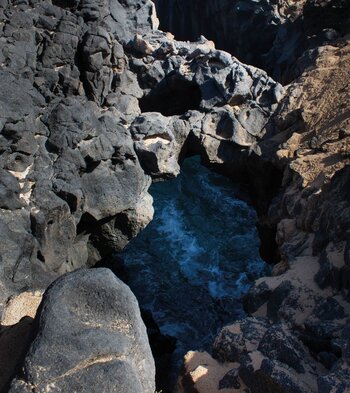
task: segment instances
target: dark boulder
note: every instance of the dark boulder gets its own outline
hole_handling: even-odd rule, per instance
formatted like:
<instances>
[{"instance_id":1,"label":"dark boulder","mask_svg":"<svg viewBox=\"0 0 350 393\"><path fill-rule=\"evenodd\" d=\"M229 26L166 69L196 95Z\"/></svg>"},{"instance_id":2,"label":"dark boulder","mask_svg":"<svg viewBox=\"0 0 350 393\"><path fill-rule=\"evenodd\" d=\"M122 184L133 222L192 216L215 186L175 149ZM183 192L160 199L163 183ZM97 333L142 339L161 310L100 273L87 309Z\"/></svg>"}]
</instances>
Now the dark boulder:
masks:
<instances>
[{"instance_id":1,"label":"dark boulder","mask_svg":"<svg viewBox=\"0 0 350 393\"><path fill-rule=\"evenodd\" d=\"M145 327L142 321L136 299L128 287L124 284L108 269L94 269L92 270L79 270L61 277L50 286L44 296L37 322L38 326L37 335L26 356L22 371L12 384L10 392L29 392L34 385L37 391L43 392L49 390L55 392L70 391L93 392L107 392L154 393L154 363L148 341Z\"/></svg>"},{"instance_id":2,"label":"dark boulder","mask_svg":"<svg viewBox=\"0 0 350 393\"><path fill-rule=\"evenodd\" d=\"M294 371L278 361L267 358L263 356L258 352L254 352L246 356L240 368L239 375L244 382L249 388L251 393L309 393L315 391L299 377Z\"/></svg>"}]
</instances>

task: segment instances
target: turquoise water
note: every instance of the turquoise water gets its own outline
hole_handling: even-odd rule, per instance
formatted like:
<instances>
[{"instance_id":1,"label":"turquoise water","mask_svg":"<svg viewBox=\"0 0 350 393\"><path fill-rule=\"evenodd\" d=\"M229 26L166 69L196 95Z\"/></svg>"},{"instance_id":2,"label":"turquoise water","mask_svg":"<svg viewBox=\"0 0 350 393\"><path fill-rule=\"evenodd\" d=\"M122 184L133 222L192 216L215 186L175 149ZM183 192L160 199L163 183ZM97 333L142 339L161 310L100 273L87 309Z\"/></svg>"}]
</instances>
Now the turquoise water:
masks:
<instances>
[{"instance_id":1,"label":"turquoise water","mask_svg":"<svg viewBox=\"0 0 350 393\"><path fill-rule=\"evenodd\" d=\"M259 240L256 228L256 212L244 202L236 198L234 188L230 180L209 170L201 165L198 156L184 161L180 176L173 180L153 184L150 191L154 199L155 216L153 220L143 232L129 244L121 254L125 262L130 279L128 283L138 299L141 306L151 311L163 334L168 334L177 337L178 341L174 359L180 359L190 349L204 349L209 350L215 336L222 326L244 315L241 299L251 285L253 280L266 273L266 265L258 255Z\"/></svg>"}]
</instances>

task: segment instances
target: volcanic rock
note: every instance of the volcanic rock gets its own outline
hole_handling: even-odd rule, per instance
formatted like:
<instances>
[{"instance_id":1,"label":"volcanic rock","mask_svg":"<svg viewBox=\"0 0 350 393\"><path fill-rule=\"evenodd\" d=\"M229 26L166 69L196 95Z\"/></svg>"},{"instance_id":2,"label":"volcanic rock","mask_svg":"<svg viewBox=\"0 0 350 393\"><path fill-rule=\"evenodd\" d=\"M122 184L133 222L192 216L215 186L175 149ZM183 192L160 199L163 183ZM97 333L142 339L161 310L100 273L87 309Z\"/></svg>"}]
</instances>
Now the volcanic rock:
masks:
<instances>
[{"instance_id":1,"label":"volcanic rock","mask_svg":"<svg viewBox=\"0 0 350 393\"><path fill-rule=\"evenodd\" d=\"M152 181L177 176L182 161L187 155L200 154L203 163L246 186L259 216L259 231L262 241L261 253L269 262L278 262L271 276L258 279L244 300L250 316L223 330L215 341L213 355L187 356L180 389L229 388L277 392L329 392L333 386L344 391L349 370L348 319L350 312L348 293L350 284L349 255L349 183L349 80L348 3L344 0L268 1L224 2L182 3L186 10L179 15L171 0L156 1L164 27L170 11L174 17L168 26L190 17L192 24L178 23L180 40L185 26L192 26L196 42L176 41L172 35L159 30L154 4L147 0L109 1L0 1L0 234L0 312L4 310L8 300L25 291L45 290L58 276L84 266L91 266L121 249L147 225L153 216L152 198L147 191ZM58 280L45 294L37 336L27 355L23 371L12 385L12 391L29 391L34 387L70 391L92 386L97 391L115 389L115 380L128 391L153 391L153 367L133 296L108 272L79 270ZM234 55L269 70L278 80L291 83L284 88L264 71L242 63L229 53L216 49L215 44L201 35L201 19L216 10L210 29L230 45ZM117 332L112 322L124 314L136 323L131 333L126 322ZM147 362L142 366L141 353L147 353ZM130 348L133 356L125 356ZM87 309L91 318L86 322Z\"/></svg>"},{"instance_id":2,"label":"volcanic rock","mask_svg":"<svg viewBox=\"0 0 350 393\"><path fill-rule=\"evenodd\" d=\"M39 391L67 391L74 390L94 392L113 392L117 391L154 393L154 363L149 346L145 327L142 321L137 301L129 288L118 279L107 269L88 270L84 269L65 275L54 282L45 293L37 320L38 325L36 337L27 353L22 372L12 383L10 392L28 392L34 388Z\"/></svg>"}]
</instances>

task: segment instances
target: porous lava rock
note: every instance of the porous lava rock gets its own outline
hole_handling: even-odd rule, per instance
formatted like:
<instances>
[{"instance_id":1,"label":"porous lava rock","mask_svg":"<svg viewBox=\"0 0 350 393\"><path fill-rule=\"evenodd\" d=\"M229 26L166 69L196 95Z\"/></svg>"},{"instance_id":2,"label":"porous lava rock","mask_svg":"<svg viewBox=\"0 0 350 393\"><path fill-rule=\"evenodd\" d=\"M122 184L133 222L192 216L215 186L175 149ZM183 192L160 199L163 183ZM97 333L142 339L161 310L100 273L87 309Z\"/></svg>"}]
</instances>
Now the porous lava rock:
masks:
<instances>
[{"instance_id":1,"label":"porous lava rock","mask_svg":"<svg viewBox=\"0 0 350 393\"><path fill-rule=\"evenodd\" d=\"M68 391L153 393L155 389L154 382L155 374L154 363L149 346L145 327L142 321L137 300L128 287L123 283L108 269L79 269L74 272L64 275L53 283L44 294L40 312L37 319L37 329L36 336L26 356L23 368L19 375L11 384L10 392L48 391L57 392Z\"/></svg>"},{"instance_id":2,"label":"porous lava rock","mask_svg":"<svg viewBox=\"0 0 350 393\"><path fill-rule=\"evenodd\" d=\"M166 31L171 31L178 40L196 40L201 34L214 41L220 49L230 52L240 60L264 69L276 79L284 83L289 83L302 73L317 53L318 47L328 44L344 36L350 32L349 16L350 6L346 0L233 0L155 0L155 4L160 21L160 28Z\"/></svg>"},{"instance_id":3,"label":"porous lava rock","mask_svg":"<svg viewBox=\"0 0 350 393\"><path fill-rule=\"evenodd\" d=\"M197 43L175 42L171 36L157 30L157 20L153 4L149 0L122 2L101 1L97 5L85 0L76 4L63 2L1 3L1 13L3 20L0 79L2 87L0 94L1 111L0 160L1 169L0 198L4 245L0 304L4 305L7 298L25 288L43 290L55 277L83 266L91 266L116 250L121 250L153 217L152 197L147 193L152 180L176 176L179 172L179 165L189 150L208 149L208 161L226 143L249 148L266 133L265 124L283 94L283 88L262 71L242 64L227 53L216 50L213 43L202 38ZM24 243L16 252L7 252L11 244ZM228 130L231 124L236 125L232 132Z\"/></svg>"}]
</instances>

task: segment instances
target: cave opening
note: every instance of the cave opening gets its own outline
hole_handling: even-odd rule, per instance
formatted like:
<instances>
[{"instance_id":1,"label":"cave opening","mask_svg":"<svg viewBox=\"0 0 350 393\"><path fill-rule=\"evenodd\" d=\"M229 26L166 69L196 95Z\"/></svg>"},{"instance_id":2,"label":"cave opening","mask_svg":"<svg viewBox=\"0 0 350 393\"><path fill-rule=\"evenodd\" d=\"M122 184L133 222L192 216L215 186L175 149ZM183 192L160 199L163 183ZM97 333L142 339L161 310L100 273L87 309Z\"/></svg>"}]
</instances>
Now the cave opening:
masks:
<instances>
[{"instance_id":1,"label":"cave opening","mask_svg":"<svg viewBox=\"0 0 350 393\"><path fill-rule=\"evenodd\" d=\"M155 183L150 187L150 192L154 199L155 215L152 221L114 260L115 269L120 269L121 263L129 285L139 301L148 330L156 329L153 325L158 326L160 331L155 345L168 346L162 353L155 353L157 368L157 388L169 393L175 384L183 356L189 350L209 350L216 335L222 327L244 316L243 299L254 280L268 272L269 268L259 255L260 240L256 225L257 216L253 207L242 201L239 188L226 176L218 174L202 165L198 156L194 156L183 161L180 175L175 179ZM171 338L175 337L177 341L174 353Z\"/></svg>"},{"instance_id":2,"label":"cave opening","mask_svg":"<svg viewBox=\"0 0 350 393\"><path fill-rule=\"evenodd\" d=\"M198 85L192 82L180 78L176 75L169 75L145 96L140 99L139 102L141 112L159 112L165 116L181 115L185 113L189 110L195 110L199 109L202 97L201 91Z\"/></svg>"}]
</instances>

